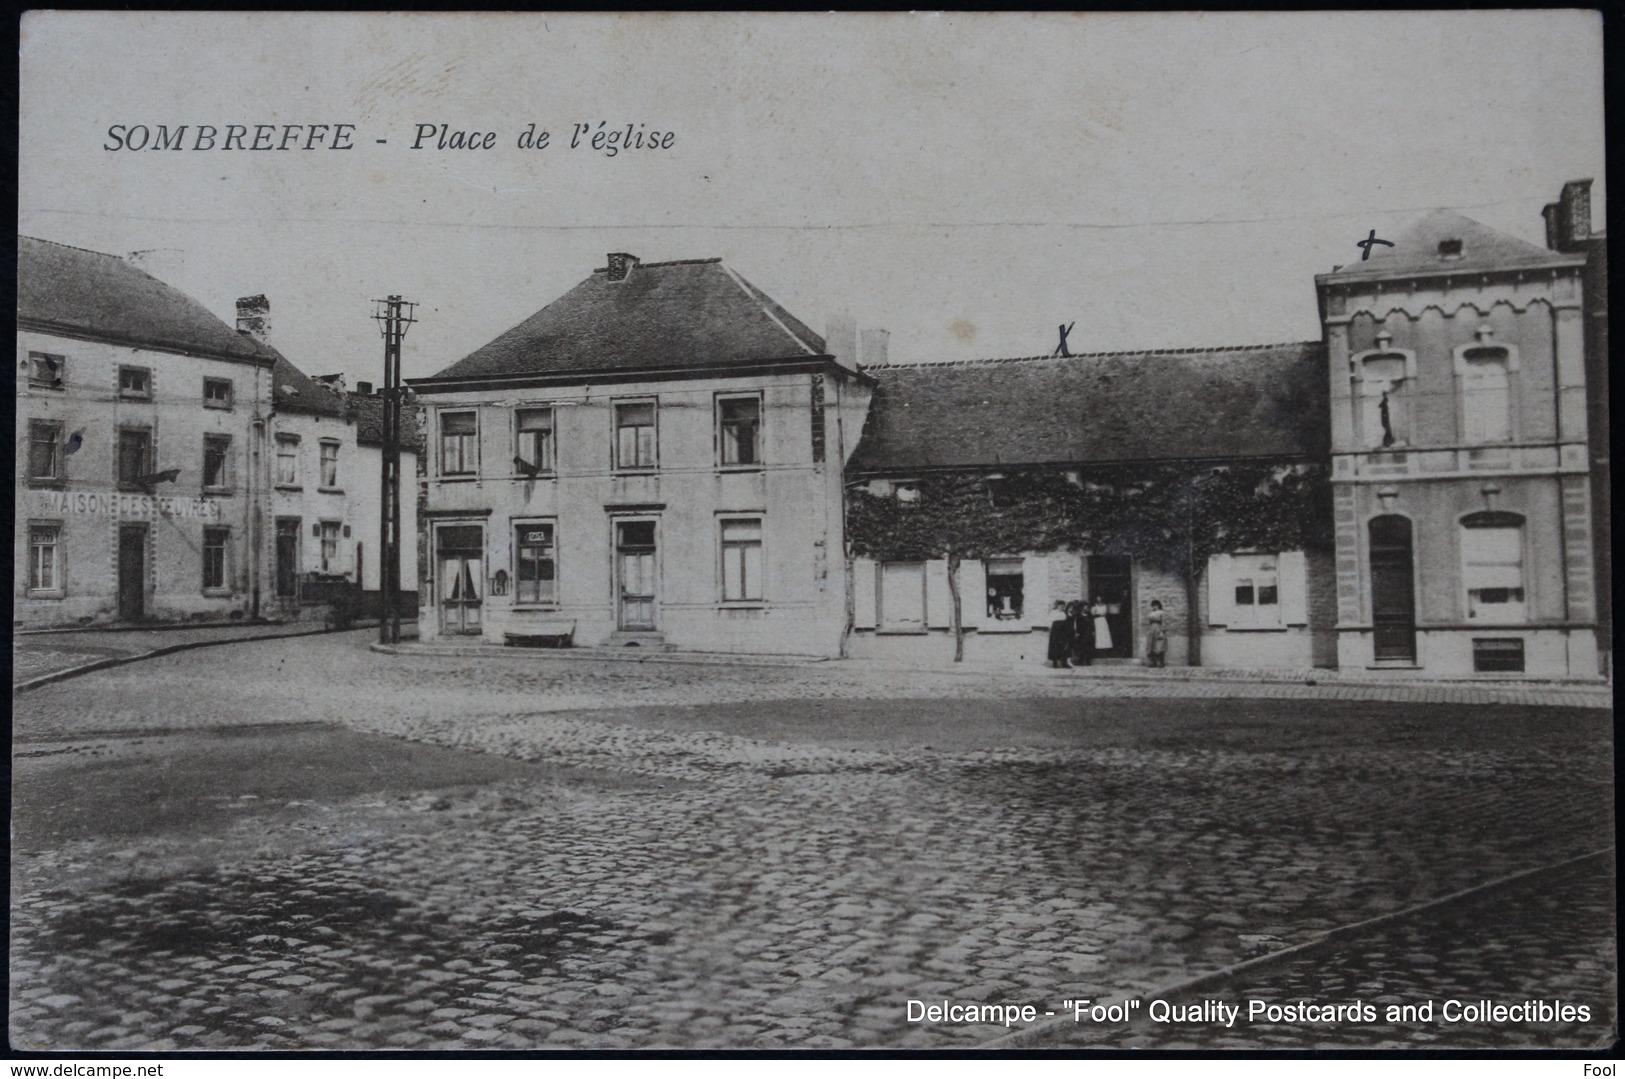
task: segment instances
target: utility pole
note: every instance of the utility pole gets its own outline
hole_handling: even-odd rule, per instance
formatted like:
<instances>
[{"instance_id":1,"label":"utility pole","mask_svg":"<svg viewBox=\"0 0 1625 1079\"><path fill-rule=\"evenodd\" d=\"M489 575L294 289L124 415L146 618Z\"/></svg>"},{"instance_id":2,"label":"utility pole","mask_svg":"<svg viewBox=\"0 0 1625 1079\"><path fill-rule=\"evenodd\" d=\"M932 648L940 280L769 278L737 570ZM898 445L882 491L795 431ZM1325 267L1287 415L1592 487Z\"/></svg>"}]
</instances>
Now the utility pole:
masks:
<instances>
[{"instance_id":1,"label":"utility pole","mask_svg":"<svg viewBox=\"0 0 1625 1079\"><path fill-rule=\"evenodd\" d=\"M385 300L374 300L374 319L379 322L385 346L384 355L382 458L380 503L380 583L381 601L379 641L385 645L400 641L400 456L402 388L400 373L401 343L408 326L416 321L413 315L416 304L403 301L399 295L391 295Z\"/></svg>"}]
</instances>

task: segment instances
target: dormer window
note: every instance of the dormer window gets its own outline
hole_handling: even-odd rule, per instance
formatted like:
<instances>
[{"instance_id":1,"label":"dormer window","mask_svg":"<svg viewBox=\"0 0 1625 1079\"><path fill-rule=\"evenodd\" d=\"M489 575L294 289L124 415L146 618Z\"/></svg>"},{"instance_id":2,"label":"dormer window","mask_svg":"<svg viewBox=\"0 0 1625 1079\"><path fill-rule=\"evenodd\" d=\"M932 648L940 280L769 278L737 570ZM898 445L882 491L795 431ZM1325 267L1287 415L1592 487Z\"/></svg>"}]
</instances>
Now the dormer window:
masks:
<instances>
[{"instance_id":1,"label":"dormer window","mask_svg":"<svg viewBox=\"0 0 1625 1079\"><path fill-rule=\"evenodd\" d=\"M1453 260L1462 258L1464 253L1464 244L1462 239L1442 239L1438 245L1438 254L1440 258Z\"/></svg>"}]
</instances>

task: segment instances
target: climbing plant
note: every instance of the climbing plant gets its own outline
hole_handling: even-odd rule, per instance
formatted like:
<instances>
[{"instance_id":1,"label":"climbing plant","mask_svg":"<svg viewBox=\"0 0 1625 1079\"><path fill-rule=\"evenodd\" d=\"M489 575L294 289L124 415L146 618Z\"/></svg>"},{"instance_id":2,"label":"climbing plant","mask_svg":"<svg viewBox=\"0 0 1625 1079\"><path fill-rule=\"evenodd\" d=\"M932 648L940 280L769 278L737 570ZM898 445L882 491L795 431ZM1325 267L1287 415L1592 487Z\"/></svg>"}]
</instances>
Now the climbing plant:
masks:
<instances>
[{"instance_id":1,"label":"climbing plant","mask_svg":"<svg viewBox=\"0 0 1625 1079\"><path fill-rule=\"evenodd\" d=\"M847 530L852 553L886 562L948 558L952 583L960 559L1065 550L1129 556L1182 577L1187 584L1191 648L1198 647L1195 593L1210 555L1247 549L1288 550L1331 546L1330 478L1324 465L1275 460L1222 463L1182 462L1095 466L1080 470L1050 466L1003 471L994 478L984 471L933 472L917 482L918 497L910 501L853 487L848 494ZM957 659L962 657L963 639L957 592L953 612Z\"/></svg>"}]
</instances>

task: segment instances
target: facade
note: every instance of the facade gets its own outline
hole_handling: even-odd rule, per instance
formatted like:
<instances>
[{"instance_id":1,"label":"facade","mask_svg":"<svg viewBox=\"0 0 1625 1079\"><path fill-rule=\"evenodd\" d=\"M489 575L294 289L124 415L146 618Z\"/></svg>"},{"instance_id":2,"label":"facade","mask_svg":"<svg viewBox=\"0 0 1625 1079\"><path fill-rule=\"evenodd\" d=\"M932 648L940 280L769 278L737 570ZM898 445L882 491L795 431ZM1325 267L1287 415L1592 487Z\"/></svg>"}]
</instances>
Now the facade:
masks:
<instances>
[{"instance_id":1,"label":"facade","mask_svg":"<svg viewBox=\"0 0 1625 1079\"><path fill-rule=\"evenodd\" d=\"M841 490L843 466L866 406L871 380L780 306L716 259L646 264L627 254L610 254L607 265L533 316L432 378L411 381L427 409L431 443L425 512L429 570L422 589L421 639L476 636L495 642L550 641L729 652L837 655L847 616Z\"/></svg>"},{"instance_id":2,"label":"facade","mask_svg":"<svg viewBox=\"0 0 1625 1079\"><path fill-rule=\"evenodd\" d=\"M1087 355L866 368L878 381L864 433L849 473L849 527L854 547L854 615L850 655L937 662L953 657L1013 664L1044 662L1054 601L1083 602L1103 612L1102 627L1089 620L1091 662L1107 664L1145 661L1154 600L1161 605L1169 665L1306 668L1334 663L1331 554L1328 501L1324 496L1324 360L1318 342L1243 348ZM1251 535L1224 519L1232 505L1275 520Z\"/></svg>"},{"instance_id":3,"label":"facade","mask_svg":"<svg viewBox=\"0 0 1625 1079\"><path fill-rule=\"evenodd\" d=\"M262 526L266 492L256 478L256 438L270 406L274 354L209 313L202 305L115 256L24 237L19 239L14 604L14 624L29 629L109 622L223 620L257 617L264 602L254 553L266 540Z\"/></svg>"},{"instance_id":4,"label":"facade","mask_svg":"<svg viewBox=\"0 0 1625 1079\"><path fill-rule=\"evenodd\" d=\"M376 587L377 567L366 565L366 546L377 540L379 453L375 421L369 438L368 408L308 377L267 342L270 309L263 295L239 300L237 327L227 325L194 300L116 256L23 237L19 242L18 396L15 507L14 625L33 629L102 624L322 617L336 594L360 578ZM415 497L404 496L403 566L415 567Z\"/></svg>"},{"instance_id":5,"label":"facade","mask_svg":"<svg viewBox=\"0 0 1625 1079\"><path fill-rule=\"evenodd\" d=\"M1316 277L1325 334L1336 528L1338 662L1341 667L1412 669L1430 673L1509 672L1593 678L1599 673L1596 522L1592 465L1599 443L1589 424L1599 418L1587 379L1586 254L1526 244L1450 211L1435 211L1369 259ZM1584 184L1566 188L1561 216L1568 222L1588 220Z\"/></svg>"}]
</instances>

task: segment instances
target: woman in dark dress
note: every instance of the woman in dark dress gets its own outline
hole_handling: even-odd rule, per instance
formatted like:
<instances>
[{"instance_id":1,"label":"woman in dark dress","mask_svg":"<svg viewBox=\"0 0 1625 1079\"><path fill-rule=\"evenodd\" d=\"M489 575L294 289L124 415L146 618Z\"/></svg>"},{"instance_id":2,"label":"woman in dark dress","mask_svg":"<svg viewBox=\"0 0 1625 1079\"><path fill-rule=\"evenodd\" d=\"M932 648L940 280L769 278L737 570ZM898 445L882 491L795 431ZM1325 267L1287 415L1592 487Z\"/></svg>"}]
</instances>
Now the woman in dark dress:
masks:
<instances>
[{"instance_id":1,"label":"woman in dark dress","mask_svg":"<svg viewBox=\"0 0 1625 1079\"><path fill-rule=\"evenodd\" d=\"M1081 601L1074 601L1067 606L1072 636L1072 658L1075 665L1082 666L1091 665L1094 654L1092 633L1087 606Z\"/></svg>"},{"instance_id":2,"label":"woman in dark dress","mask_svg":"<svg viewBox=\"0 0 1625 1079\"><path fill-rule=\"evenodd\" d=\"M1071 667L1068 658L1072 645L1072 623L1065 605L1062 601L1057 600L1053 605L1048 647L1048 659L1050 667L1061 668Z\"/></svg>"}]
</instances>

